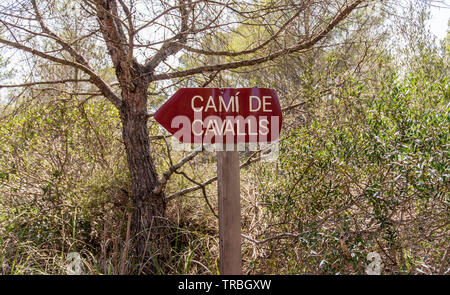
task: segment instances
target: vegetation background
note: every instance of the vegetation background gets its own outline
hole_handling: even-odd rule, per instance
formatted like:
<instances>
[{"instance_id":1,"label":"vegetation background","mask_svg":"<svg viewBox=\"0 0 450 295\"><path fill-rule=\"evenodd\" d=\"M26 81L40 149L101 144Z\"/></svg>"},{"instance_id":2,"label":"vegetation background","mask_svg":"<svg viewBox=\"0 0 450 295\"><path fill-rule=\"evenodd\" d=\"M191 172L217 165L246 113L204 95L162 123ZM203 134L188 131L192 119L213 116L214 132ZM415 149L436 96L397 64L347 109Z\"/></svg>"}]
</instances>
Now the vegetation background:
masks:
<instances>
[{"instance_id":1,"label":"vegetation background","mask_svg":"<svg viewBox=\"0 0 450 295\"><path fill-rule=\"evenodd\" d=\"M179 87L267 87L276 89L281 100L285 119L279 146L279 159L274 162L259 162L262 153L241 152L241 198L244 274L365 274L369 252L380 253L383 264L382 274L448 274L450 270L449 242L450 100L449 78L450 34L438 42L429 30L430 4L445 6L445 2L405 1L368 1L352 13L317 46L301 52L294 52L263 64L171 79L166 83L148 85L153 100L147 111L151 113ZM84 274L217 274L219 253L215 153L199 152L173 174L164 189L167 200L165 231L169 244L169 255L157 260L159 249L150 242L145 245L145 255L136 257L133 251L133 206L130 176L118 109L95 89L79 81L57 84L38 84L38 80L82 79L75 69L56 65L31 55L21 55L3 43L0 58L1 117L0 130L0 274L66 274L68 252L81 253ZM269 26L248 25L246 18L231 29L203 35L195 41L205 48L237 52L246 50L274 33ZM169 139L151 117L147 123L154 162L159 175L190 154L172 150ZM182 50L167 61L167 66L182 70L208 65L239 61L241 56L205 55L200 52ZM51 23L66 40L76 40L83 20L70 14L84 1L48 1L64 22L64 27L56 21ZM110 60L103 43L72 43L94 62L100 76L109 83L114 83L116 69ZM317 17L313 9L303 11L299 23L293 22L272 46L284 47L305 32L307 19ZM6 2L0 5L0 37L4 39L15 26L10 16L21 9L31 9L25 0L18 8ZM293 3L289 1L249 1L262 12ZM47 52L58 50L52 43L39 40L33 46ZM33 33L24 31L22 37L31 42Z\"/></svg>"}]
</instances>

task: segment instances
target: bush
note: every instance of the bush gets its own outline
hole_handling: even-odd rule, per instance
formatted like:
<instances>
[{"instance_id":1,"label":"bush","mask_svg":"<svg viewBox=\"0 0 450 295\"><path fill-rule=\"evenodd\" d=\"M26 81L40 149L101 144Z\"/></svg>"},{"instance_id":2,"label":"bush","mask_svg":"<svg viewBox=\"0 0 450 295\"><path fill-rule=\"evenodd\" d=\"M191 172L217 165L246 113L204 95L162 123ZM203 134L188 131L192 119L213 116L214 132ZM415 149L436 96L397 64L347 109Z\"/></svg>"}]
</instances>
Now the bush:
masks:
<instances>
[{"instance_id":1,"label":"bush","mask_svg":"<svg viewBox=\"0 0 450 295\"><path fill-rule=\"evenodd\" d=\"M4 119L0 128L0 136L3 140L0 145L0 266L4 274L39 273L65 273L65 260L67 253L74 251L80 252L86 261L85 270L90 273L109 272L112 266L119 268L113 260L118 260L125 239L128 199L127 194L128 178L123 148L118 139L121 134L117 132L118 114L111 105L101 101L79 103L60 96L56 102L31 106L24 111L19 110L15 116Z\"/></svg>"},{"instance_id":2,"label":"bush","mask_svg":"<svg viewBox=\"0 0 450 295\"><path fill-rule=\"evenodd\" d=\"M342 90L334 97L318 104L312 120L284 137L280 149L280 165L274 170L270 169L264 170L268 180L261 189L267 217L275 225L264 238L268 238L271 253L279 252L286 258L274 264L274 268L294 258L299 263L287 272L328 273L364 273L367 254L374 251L381 255L384 266L383 273L442 273L446 271L443 259L448 243L448 208L449 144L448 131L450 126L448 81L445 77L431 81L422 76L411 76L403 79L387 76L376 96L371 96L362 83L355 83L352 87Z\"/></svg>"}]
</instances>

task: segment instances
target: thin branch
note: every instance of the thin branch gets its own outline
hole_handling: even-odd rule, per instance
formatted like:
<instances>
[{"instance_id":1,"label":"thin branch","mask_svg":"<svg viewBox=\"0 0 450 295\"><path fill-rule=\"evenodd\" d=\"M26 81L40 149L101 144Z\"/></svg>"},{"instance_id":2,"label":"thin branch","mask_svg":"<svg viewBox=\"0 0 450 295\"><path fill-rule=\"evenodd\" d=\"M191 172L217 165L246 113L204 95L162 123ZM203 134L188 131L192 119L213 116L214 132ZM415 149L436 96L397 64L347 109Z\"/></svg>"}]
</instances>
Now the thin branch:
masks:
<instances>
[{"instance_id":1,"label":"thin branch","mask_svg":"<svg viewBox=\"0 0 450 295\"><path fill-rule=\"evenodd\" d=\"M179 44L182 48L188 51L200 54L214 56L225 56L234 57L253 53L263 48L273 41L280 35L293 20L299 16L302 11L301 7L298 12L283 24L278 31L265 41L259 45L251 49L241 51L237 52L223 51L211 51L199 49L188 46L184 44Z\"/></svg>"},{"instance_id":2,"label":"thin branch","mask_svg":"<svg viewBox=\"0 0 450 295\"><path fill-rule=\"evenodd\" d=\"M168 79L177 78L193 75L206 72L239 68L240 67L251 66L267 62L288 54L295 52L301 52L302 50L306 50L312 47L320 41L354 10L359 4L366 0L357 0L344 9L318 34L313 38L309 40L281 50L263 57L247 60L213 65L203 66L187 70L169 73L163 73L151 76L150 81L156 81Z\"/></svg>"},{"instance_id":3,"label":"thin branch","mask_svg":"<svg viewBox=\"0 0 450 295\"><path fill-rule=\"evenodd\" d=\"M181 171L182 172L175 172L182 175L187 179L193 183L201 187L201 190L206 203L213 215L217 218L219 218L218 214L215 211L213 207L209 201L206 191L206 185L204 185L201 183L197 182L191 178L185 173Z\"/></svg>"},{"instance_id":4,"label":"thin branch","mask_svg":"<svg viewBox=\"0 0 450 295\"><path fill-rule=\"evenodd\" d=\"M216 176L215 176L202 183L199 185L193 186L182 190L170 195L166 197L166 201L168 201L172 199L186 194L200 189L205 186L210 184L216 181L218 177ZM254 156L260 153L260 151L255 151L247 160L247 161L240 165L240 169L242 169L250 165L251 164L260 160L260 157L253 159Z\"/></svg>"},{"instance_id":5,"label":"thin branch","mask_svg":"<svg viewBox=\"0 0 450 295\"><path fill-rule=\"evenodd\" d=\"M178 42L170 41L166 41L161 47L156 54L145 63L144 68L144 73L152 73L158 65L162 62L169 56L176 54L182 48L181 46L187 42L187 36L189 31L188 24L188 19L189 15L186 0L180 0L181 4L179 5L181 17L181 27L180 31L173 39L179 40Z\"/></svg>"},{"instance_id":6,"label":"thin branch","mask_svg":"<svg viewBox=\"0 0 450 295\"><path fill-rule=\"evenodd\" d=\"M39 85L59 84L63 84L73 82L90 82L90 79L61 79L63 80L45 81L31 82L27 83L19 84L0 85L0 89L3 88L12 88L27 87Z\"/></svg>"},{"instance_id":7,"label":"thin branch","mask_svg":"<svg viewBox=\"0 0 450 295\"><path fill-rule=\"evenodd\" d=\"M157 195L161 193L161 192L164 188L167 182L171 176L174 172L181 167L186 163L191 160L203 150L200 150L202 149L196 150L181 160L176 164L171 166L167 171L163 173L163 176L158 185L159 186L154 187L153 194Z\"/></svg>"},{"instance_id":8,"label":"thin branch","mask_svg":"<svg viewBox=\"0 0 450 295\"><path fill-rule=\"evenodd\" d=\"M90 77L90 81L98 87L104 96L112 102L115 106L119 108L121 104L121 100L112 90L104 80L99 76L90 68L84 65L77 62L70 61L50 55L32 48L22 45L18 43L7 40L0 38L0 43L32 54L39 57L61 64L77 68L87 73Z\"/></svg>"},{"instance_id":9,"label":"thin branch","mask_svg":"<svg viewBox=\"0 0 450 295\"><path fill-rule=\"evenodd\" d=\"M215 78L220 72L220 71L220 70L213 73L209 76L208 80L207 80L203 83L201 87L207 87Z\"/></svg>"},{"instance_id":10,"label":"thin branch","mask_svg":"<svg viewBox=\"0 0 450 295\"><path fill-rule=\"evenodd\" d=\"M131 12L130 11L126 5L122 0L118 0L124 12L125 12L128 23L128 43L129 43L127 56L126 65L128 67L130 67L132 62L133 57L134 41L134 29Z\"/></svg>"}]
</instances>

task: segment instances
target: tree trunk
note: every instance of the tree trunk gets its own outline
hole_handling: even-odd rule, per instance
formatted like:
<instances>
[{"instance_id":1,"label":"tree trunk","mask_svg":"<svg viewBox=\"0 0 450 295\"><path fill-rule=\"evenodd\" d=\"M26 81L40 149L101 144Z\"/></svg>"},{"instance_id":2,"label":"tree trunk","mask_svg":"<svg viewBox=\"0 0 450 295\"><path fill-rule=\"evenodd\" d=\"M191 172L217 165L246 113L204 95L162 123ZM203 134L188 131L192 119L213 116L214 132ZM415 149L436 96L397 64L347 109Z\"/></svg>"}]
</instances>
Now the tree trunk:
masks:
<instances>
[{"instance_id":1,"label":"tree trunk","mask_svg":"<svg viewBox=\"0 0 450 295\"><path fill-rule=\"evenodd\" d=\"M150 152L149 136L147 124L146 89L141 92L127 93L122 93L124 102L120 112L123 130L123 137L126 150L128 166L129 167L132 190L133 212L131 225L131 229L133 240L134 254L140 269L144 273L162 273L168 257L169 249L169 244L167 234L167 225L165 217L166 204L163 193L156 195L152 194L153 190L158 183L158 178L153 159Z\"/></svg>"}]
</instances>

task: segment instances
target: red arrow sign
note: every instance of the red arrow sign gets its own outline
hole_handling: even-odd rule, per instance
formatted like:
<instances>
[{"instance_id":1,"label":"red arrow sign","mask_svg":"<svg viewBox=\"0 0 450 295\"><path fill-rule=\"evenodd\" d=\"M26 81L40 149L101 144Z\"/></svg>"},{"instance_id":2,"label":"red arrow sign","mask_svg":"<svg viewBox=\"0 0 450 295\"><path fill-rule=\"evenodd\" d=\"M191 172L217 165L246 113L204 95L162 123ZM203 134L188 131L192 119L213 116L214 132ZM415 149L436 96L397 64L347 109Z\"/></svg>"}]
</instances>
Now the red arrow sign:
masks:
<instances>
[{"instance_id":1,"label":"red arrow sign","mask_svg":"<svg viewBox=\"0 0 450 295\"><path fill-rule=\"evenodd\" d=\"M225 143L229 144L249 142L253 143L260 142L272 142L278 138L281 130L282 118L281 109L277 94L273 89L260 88L181 88L171 98L158 109L154 116L155 120L183 143Z\"/></svg>"}]
</instances>

